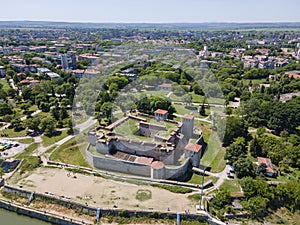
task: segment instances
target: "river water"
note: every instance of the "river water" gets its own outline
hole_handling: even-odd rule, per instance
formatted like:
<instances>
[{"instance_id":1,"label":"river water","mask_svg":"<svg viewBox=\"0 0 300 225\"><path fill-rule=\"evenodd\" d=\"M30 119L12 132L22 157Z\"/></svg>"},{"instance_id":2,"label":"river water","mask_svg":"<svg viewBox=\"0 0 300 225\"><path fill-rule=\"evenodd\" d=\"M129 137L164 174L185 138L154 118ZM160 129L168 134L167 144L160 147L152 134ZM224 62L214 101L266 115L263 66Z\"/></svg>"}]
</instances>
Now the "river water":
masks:
<instances>
[{"instance_id":1,"label":"river water","mask_svg":"<svg viewBox=\"0 0 300 225\"><path fill-rule=\"evenodd\" d=\"M29 217L20 215L16 213L8 211L9 210L0 209L0 224L3 225L52 225L49 223L47 223L43 221Z\"/></svg>"}]
</instances>

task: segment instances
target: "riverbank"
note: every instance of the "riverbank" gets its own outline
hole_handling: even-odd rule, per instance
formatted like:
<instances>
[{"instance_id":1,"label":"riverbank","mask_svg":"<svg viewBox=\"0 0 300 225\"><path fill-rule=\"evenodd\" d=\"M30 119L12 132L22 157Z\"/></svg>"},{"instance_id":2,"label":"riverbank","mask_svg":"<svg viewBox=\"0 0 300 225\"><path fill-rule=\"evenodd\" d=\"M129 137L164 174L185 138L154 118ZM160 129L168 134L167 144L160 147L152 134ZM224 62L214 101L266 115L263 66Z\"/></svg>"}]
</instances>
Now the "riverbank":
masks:
<instances>
[{"instance_id":1,"label":"riverbank","mask_svg":"<svg viewBox=\"0 0 300 225\"><path fill-rule=\"evenodd\" d=\"M91 223L86 223L82 221L80 221L74 218L69 218L65 216L61 216L53 213L40 210L15 202L6 200L7 199L0 198L0 208L16 213L20 215L26 216L47 222L47 223L63 225L70 225L89 224L93 224Z\"/></svg>"},{"instance_id":2,"label":"riverbank","mask_svg":"<svg viewBox=\"0 0 300 225\"><path fill-rule=\"evenodd\" d=\"M177 213L167 212L140 211L132 210L110 209L100 209L82 204L63 199L56 198L51 196L45 196L44 194L34 193L34 199L29 207L26 204L31 192L21 189L9 186L4 186L2 192L7 197L14 200L9 201L3 198L0 198L0 207L17 213L22 215L26 215L32 217L56 224L93 224L96 218L97 212L98 210L102 220L100 222L114 221L115 217L119 220L138 220L144 217L144 222L155 220L167 221L163 224L172 224L177 217ZM204 221L208 219L206 215L196 214L181 214L182 219L186 221L198 221L198 224L208 224ZM51 205L55 205L61 209L59 215L49 211L49 205L51 209ZM70 218L70 212L65 214L65 208L77 213L77 218ZM90 218L90 223L84 220L86 215ZM37 207L40 207L44 210L38 210Z\"/></svg>"}]
</instances>

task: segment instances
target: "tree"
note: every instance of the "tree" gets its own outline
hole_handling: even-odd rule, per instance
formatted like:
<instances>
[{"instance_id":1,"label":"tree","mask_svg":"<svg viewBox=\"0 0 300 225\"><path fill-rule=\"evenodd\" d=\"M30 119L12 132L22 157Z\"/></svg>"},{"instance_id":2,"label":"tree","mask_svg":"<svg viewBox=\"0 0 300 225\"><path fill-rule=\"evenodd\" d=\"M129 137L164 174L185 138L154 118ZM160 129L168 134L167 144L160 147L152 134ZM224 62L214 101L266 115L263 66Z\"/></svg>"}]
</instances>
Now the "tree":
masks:
<instances>
[{"instance_id":1,"label":"tree","mask_svg":"<svg viewBox=\"0 0 300 225\"><path fill-rule=\"evenodd\" d=\"M204 95L204 93L200 85L199 84L196 84L192 87L194 92L196 95Z\"/></svg>"},{"instance_id":2,"label":"tree","mask_svg":"<svg viewBox=\"0 0 300 225\"><path fill-rule=\"evenodd\" d=\"M105 102L105 104L104 102L100 109L100 111L104 117L105 116L106 118L110 118L112 113L113 103L109 102Z\"/></svg>"},{"instance_id":3,"label":"tree","mask_svg":"<svg viewBox=\"0 0 300 225\"><path fill-rule=\"evenodd\" d=\"M262 156L262 149L260 145L256 136L250 141L249 146L250 152L253 157Z\"/></svg>"},{"instance_id":4,"label":"tree","mask_svg":"<svg viewBox=\"0 0 300 225\"><path fill-rule=\"evenodd\" d=\"M264 163L260 163L262 164L259 164L256 171L256 175L258 175L264 177L267 171L267 165Z\"/></svg>"},{"instance_id":5,"label":"tree","mask_svg":"<svg viewBox=\"0 0 300 225\"><path fill-rule=\"evenodd\" d=\"M248 129L245 123L241 118L233 117L227 117L226 124L225 134L223 142L223 145L226 146L230 145L234 140L234 139L238 137L242 137L247 138L248 133Z\"/></svg>"},{"instance_id":6,"label":"tree","mask_svg":"<svg viewBox=\"0 0 300 225\"><path fill-rule=\"evenodd\" d=\"M12 114L12 110L9 104L2 102L0 102L0 116L3 116L8 114Z\"/></svg>"},{"instance_id":7,"label":"tree","mask_svg":"<svg viewBox=\"0 0 300 225\"><path fill-rule=\"evenodd\" d=\"M32 96L32 90L29 88L25 86L25 87L22 88L22 96L24 100L28 100L33 99Z\"/></svg>"},{"instance_id":8,"label":"tree","mask_svg":"<svg viewBox=\"0 0 300 225\"><path fill-rule=\"evenodd\" d=\"M204 104L202 104L199 110L199 114L202 116L205 116L206 115L205 108Z\"/></svg>"},{"instance_id":9,"label":"tree","mask_svg":"<svg viewBox=\"0 0 300 225\"><path fill-rule=\"evenodd\" d=\"M45 102L41 102L39 108L44 112L49 112L50 110L50 104Z\"/></svg>"},{"instance_id":10,"label":"tree","mask_svg":"<svg viewBox=\"0 0 300 225\"><path fill-rule=\"evenodd\" d=\"M11 125L10 125L13 129L14 127L15 132L16 130L17 132L22 130L23 129L23 125L21 120L17 118L15 120L14 118L11 122Z\"/></svg>"},{"instance_id":11,"label":"tree","mask_svg":"<svg viewBox=\"0 0 300 225\"><path fill-rule=\"evenodd\" d=\"M240 157L233 163L233 165L234 167L236 172L236 176L239 178L247 177L247 176L251 177L255 177L255 171L256 171L254 166L251 160L248 158L244 156Z\"/></svg>"},{"instance_id":12,"label":"tree","mask_svg":"<svg viewBox=\"0 0 300 225\"><path fill-rule=\"evenodd\" d=\"M247 153L246 143L244 138L243 137L239 137L226 149L226 153L224 157L227 160L231 163L232 163L239 159L239 157L245 157Z\"/></svg>"},{"instance_id":13,"label":"tree","mask_svg":"<svg viewBox=\"0 0 300 225\"><path fill-rule=\"evenodd\" d=\"M211 202L213 206L217 209L221 209L230 203L231 198L229 190L225 189L221 189L217 191L216 195Z\"/></svg>"},{"instance_id":14,"label":"tree","mask_svg":"<svg viewBox=\"0 0 300 225\"><path fill-rule=\"evenodd\" d=\"M258 216L266 213L267 206L269 201L267 198L264 198L260 196L256 196L251 198L247 201L244 201L243 203L243 207L250 212L251 212L253 218Z\"/></svg>"},{"instance_id":15,"label":"tree","mask_svg":"<svg viewBox=\"0 0 300 225\"><path fill-rule=\"evenodd\" d=\"M56 122L54 118L50 116L47 117L41 120L40 126L40 130L51 136L55 132L56 126Z\"/></svg>"},{"instance_id":16,"label":"tree","mask_svg":"<svg viewBox=\"0 0 300 225\"><path fill-rule=\"evenodd\" d=\"M40 119L41 118L35 117L31 118L30 118L25 121L25 125L29 128L27 129L30 129L36 132L39 131Z\"/></svg>"},{"instance_id":17,"label":"tree","mask_svg":"<svg viewBox=\"0 0 300 225\"><path fill-rule=\"evenodd\" d=\"M258 137L261 137L266 131L265 127L260 127L257 129L257 133Z\"/></svg>"}]
</instances>

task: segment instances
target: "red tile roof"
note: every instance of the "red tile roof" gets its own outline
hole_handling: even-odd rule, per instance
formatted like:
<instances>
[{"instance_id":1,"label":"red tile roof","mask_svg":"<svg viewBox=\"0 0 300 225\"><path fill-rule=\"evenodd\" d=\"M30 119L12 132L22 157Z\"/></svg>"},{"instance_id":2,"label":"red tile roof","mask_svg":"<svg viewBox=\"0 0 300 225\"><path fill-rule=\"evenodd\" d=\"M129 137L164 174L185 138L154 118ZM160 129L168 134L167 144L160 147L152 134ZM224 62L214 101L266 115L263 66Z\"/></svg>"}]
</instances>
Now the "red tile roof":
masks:
<instances>
[{"instance_id":1,"label":"red tile roof","mask_svg":"<svg viewBox=\"0 0 300 225\"><path fill-rule=\"evenodd\" d=\"M184 117L186 119L194 119L194 115L190 114L185 114Z\"/></svg>"},{"instance_id":2,"label":"red tile roof","mask_svg":"<svg viewBox=\"0 0 300 225\"><path fill-rule=\"evenodd\" d=\"M164 166L165 166L163 162L159 161L155 161L153 162L152 162L151 166L153 169L157 169L158 170L164 168Z\"/></svg>"},{"instance_id":3,"label":"red tile roof","mask_svg":"<svg viewBox=\"0 0 300 225\"><path fill-rule=\"evenodd\" d=\"M300 78L300 74L292 73L288 74L288 77L291 78L297 79Z\"/></svg>"},{"instance_id":4,"label":"red tile roof","mask_svg":"<svg viewBox=\"0 0 300 225\"><path fill-rule=\"evenodd\" d=\"M189 143L185 146L185 150L192 151L192 152L196 152L196 153L200 151L202 149L202 145L196 144L189 142L191 143Z\"/></svg>"},{"instance_id":5,"label":"red tile roof","mask_svg":"<svg viewBox=\"0 0 300 225\"><path fill-rule=\"evenodd\" d=\"M157 109L155 112L155 113L164 115L168 113L168 111L167 110Z\"/></svg>"},{"instance_id":6,"label":"red tile roof","mask_svg":"<svg viewBox=\"0 0 300 225\"><path fill-rule=\"evenodd\" d=\"M267 172L275 173L276 171L276 170L271 161L269 158L257 157L258 161L259 164L263 164L262 163L266 164L267 168L266 169Z\"/></svg>"},{"instance_id":7,"label":"red tile roof","mask_svg":"<svg viewBox=\"0 0 300 225\"><path fill-rule=\"evenodd\" d=\"M25 79L19 82L22 84L28 84L30 81L27 79Z\"/></svg>"},{"instance_id":8,"label":"red tile roof","mask_svg":"<svg viewBox=\"0 0 300 225\"><path fill-rule=\"evenodd\" d=\"M135 161L138 163L147 165L151 165L152 161L153 163L153 158L144 157L140 157Z\"/></svg>"}]
</instances>

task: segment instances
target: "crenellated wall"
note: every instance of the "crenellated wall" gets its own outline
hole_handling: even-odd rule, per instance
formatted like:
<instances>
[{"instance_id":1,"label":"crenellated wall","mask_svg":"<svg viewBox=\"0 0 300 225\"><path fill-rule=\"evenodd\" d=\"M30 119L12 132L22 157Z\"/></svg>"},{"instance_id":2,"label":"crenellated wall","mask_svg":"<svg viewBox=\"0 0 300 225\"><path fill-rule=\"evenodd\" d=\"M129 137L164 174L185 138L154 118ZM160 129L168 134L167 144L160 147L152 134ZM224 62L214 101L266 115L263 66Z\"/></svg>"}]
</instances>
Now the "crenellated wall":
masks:
<instances>
[{"instance_id":1,"label":"crenellated wall","mask_svg":"<svg viewBox=\"0 0 300 225\"><path fill-rule=\"evenodd\" d=\"M130 174L147 177L150 177L154 179L163 179L182 180L183 177L185 177L190 167L192 167L191 160L187 159L183 165L174 168L164 167L160 169L155 169L148 165L131 162L113 158L108 156L104 157L97 156L88 151L87 147L86 154L86 158L89 164L94 167L99 169Z\"/></svg>"},{"instance_id":2,"label":"crenellated wall","mask_svg":"<svg viewBox=\"0 0 300 225\"><path fill-rule=\"evenodd\" d=\"M97 156L93 155L92 158L92 165L97 168L100 169L117 172L136 175L141 176L150 177L151 169L149 165L140 164L132 162L125 161L117 159L109 158L108 157L104 158Z\"/></svg>"}]
</instances>

